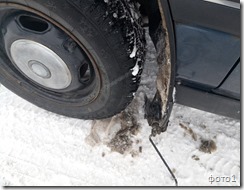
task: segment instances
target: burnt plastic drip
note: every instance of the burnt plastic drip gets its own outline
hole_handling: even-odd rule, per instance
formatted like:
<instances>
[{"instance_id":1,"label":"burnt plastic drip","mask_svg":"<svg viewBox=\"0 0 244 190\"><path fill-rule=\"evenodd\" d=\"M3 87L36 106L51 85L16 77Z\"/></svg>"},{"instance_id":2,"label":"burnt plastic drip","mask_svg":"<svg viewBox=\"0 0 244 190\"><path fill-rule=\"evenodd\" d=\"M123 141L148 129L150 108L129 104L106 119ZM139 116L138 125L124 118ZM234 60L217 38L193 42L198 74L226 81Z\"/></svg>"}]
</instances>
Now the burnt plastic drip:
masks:
<instances>
[{"instance_id":1,"label":"burnt plastic drip","mask_svg":"<svg viewBox=\"0 0 244 190\"><path fill-rule=\"evenodd\" d=\"M165 160L162 155L159 151L157 147L151 137L152 137L150 134L149 139L149 140L159 156L168 170L175 182L175 186L178 186L178 182L177 179L169 166Z\"/></svg>"}]
</instances>

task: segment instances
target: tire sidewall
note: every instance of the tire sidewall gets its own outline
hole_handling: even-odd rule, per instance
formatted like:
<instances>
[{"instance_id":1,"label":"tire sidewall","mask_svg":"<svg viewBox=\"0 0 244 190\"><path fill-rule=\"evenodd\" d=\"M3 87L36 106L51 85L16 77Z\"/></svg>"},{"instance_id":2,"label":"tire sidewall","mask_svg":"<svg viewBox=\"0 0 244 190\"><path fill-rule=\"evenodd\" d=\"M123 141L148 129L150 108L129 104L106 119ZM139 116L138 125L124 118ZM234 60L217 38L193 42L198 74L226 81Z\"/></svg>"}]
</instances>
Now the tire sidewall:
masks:
<instances>
[{"instance_id":1,"label":"tire sidewall","mask_svg":"<svg viewBox=\"0 0 244 190\"><path fill-rule=\"evenodd\" d=\"M44 15L51 20L57 22L68 31L74 35L81 44L83 44L87 51L94 60L99 71L101 86L100 93L94 101L86 105L77 102L74 104L57 101L57 100L48 98L48 96L45 97L33 89L30 84L23 81L21 77L17 76L13 71L12 74L6 66L2 65L3 70L1 74L7 87L9 88L17 94L40 107L61 114L79 118L81 114L83 118L98 117L103 113L100 112L105 106L107 110L116 105L116 102L110 98L114 92L118 91L117 85L111 85L114 81L123 76L124 73L119 66L115 58L112 54L113 50L109 48L108 44L104 38L103 33L91 22L86 18L91 15L85 12L83 14L82 11L88 11L88 7L91 6L91 1L84 2L84 7L79 11L66 1L55 1L53 0L48 3L45 1L27 1L28 6ZM26 6L25 1L18 1L19 4ZM10 62L5 56L3 62ZM122 86L123 80L117 82ZM11 0L8 2L17 2Z\"/></svg>"}]
</instances>

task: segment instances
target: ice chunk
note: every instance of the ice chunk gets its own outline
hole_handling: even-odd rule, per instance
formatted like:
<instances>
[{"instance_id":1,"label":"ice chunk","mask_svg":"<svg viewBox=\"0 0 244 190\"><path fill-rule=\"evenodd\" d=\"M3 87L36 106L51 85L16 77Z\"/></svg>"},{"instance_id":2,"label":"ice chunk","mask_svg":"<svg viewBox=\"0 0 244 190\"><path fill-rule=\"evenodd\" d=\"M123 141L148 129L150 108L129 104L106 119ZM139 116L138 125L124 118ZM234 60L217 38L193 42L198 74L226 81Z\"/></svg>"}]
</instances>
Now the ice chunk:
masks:
<instances>
[{"instance_id":1,"label":"ice chunk","mask_svg":"<svg viewBox=\"0 0 244 190\"><path fill-rule=\"evenodd\" d=\"M134 76L138 75L140 68L138 64L138 60L136 64L132 70L132 75Z\"/></svg>"},{"instance_id":2,"label":"ice chunk","mask_svg":"<svg viewBox=\"0 0 244 190\"><path fill-rule=\"evenodd\" d=\"M137 48L135 44L132 52L130 55L130 58L134 58L136 55L138 49Z\"/></svg>"}]
</instances>

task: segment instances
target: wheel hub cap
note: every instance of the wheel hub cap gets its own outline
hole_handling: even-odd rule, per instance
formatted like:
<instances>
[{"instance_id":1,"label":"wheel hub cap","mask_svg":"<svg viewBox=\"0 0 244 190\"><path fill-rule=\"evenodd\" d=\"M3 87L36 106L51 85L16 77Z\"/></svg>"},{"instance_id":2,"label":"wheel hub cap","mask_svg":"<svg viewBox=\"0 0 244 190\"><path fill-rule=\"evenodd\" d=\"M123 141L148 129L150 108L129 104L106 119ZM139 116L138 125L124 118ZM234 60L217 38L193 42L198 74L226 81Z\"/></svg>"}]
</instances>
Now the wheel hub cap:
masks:
<instances>
[{"instance_id":1,"label":"wheel hub cap","mask_svg":"<svg viewBox=\"0 0 244 190\"><path fill-rule=\"evenodd\" d=\"M72 80L71 74L66 64L57 54L47 47L39 43L29 40L25 39L21 39L13 42L10 49L11 56L15 64L19 70L25 74L28 78L41 85L47 88L59 90L67 88L71 84Z\"/></svg>"},{"instance_id":2,"label":"wheel hub cap","mask_svg":"<svg viewBox=\"0 0 244 190\"><path fill-rule=\"evenodd\" d=\"M28 65L31 70L38 76L44 79L52 78L51 77L51 73L49 69L43 64L37 61L33 60L32 60L30 61L29 61Z\"/></svg>"}]
</instances>

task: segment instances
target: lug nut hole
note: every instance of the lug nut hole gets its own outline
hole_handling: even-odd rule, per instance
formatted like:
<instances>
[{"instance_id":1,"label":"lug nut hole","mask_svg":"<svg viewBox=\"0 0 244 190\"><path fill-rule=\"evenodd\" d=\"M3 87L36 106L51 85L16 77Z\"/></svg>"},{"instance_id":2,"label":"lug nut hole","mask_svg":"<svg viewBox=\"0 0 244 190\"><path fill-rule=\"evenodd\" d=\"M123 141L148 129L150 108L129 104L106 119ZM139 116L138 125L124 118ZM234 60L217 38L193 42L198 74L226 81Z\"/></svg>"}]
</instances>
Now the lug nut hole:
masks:
<instances>
[{"instance_id":1,"label":"lug nut hole","mask_svg":"<svg viewBox=\"0 0 244 190\"><path fill-rule=\"evenodd\" d=\"M19 15L18 21L22 29L24 29L32 32L41 33L45 33L49 28L49 24L45 21L41 19L34 16L22 15L20 17Z\"/></svg>"}]
</instances>

